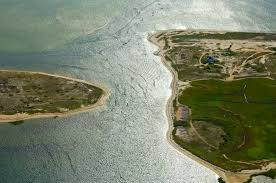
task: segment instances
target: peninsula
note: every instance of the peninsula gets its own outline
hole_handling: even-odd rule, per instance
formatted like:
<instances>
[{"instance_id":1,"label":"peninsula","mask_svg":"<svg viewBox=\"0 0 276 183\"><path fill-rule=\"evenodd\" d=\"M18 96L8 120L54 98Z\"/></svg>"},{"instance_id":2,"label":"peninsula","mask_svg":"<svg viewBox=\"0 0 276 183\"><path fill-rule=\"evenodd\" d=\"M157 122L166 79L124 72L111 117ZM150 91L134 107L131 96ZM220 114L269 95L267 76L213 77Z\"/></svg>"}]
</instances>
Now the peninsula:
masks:
<instances>
[{"instance_id":1,"label":"peninsula","mask_svg":"<svg viewBox=\"0 0 276 183\"><path fill-rule=\"evenodd\" d=\"M38 72L16 71L0 70L0 122L13 122L36 118L53 117L57 117L79 112L90 109L103 104L107 96L107 91L101 87L93 85L87 82L75 79Z\"/></svg>"},{"instance_id":2,"label":"peninsula","mask_svg":"<svg viewBox=\"0 0 276 183\"><path fill-rule=\"evenodd\" d=\"M167 113L170 123L168 134L169 141L175 148L214 171L221 177L219 182L235 183L250 182L252 176L263 175L275 178L276 170L276 148L275 144L276 124L276 34L270 33L228 32L200 31L190 30L185 31L177 30L159 32L149 36L149 41L158 46L159 50L155 54L161 57L164 64L173 75L172 89L173 93L167 107Z\"/></svg>"}]
</instances>

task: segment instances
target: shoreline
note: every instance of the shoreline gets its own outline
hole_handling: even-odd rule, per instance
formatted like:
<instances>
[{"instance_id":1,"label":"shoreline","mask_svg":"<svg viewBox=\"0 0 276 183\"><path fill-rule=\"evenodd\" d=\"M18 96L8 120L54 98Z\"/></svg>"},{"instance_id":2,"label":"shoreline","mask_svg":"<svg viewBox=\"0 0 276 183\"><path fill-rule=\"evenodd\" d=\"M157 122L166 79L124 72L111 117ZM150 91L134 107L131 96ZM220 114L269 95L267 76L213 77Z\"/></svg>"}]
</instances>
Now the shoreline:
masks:
<instances>
[{"instance_id":1,"label":"shoreline","mask_svg":"<svg viewBox=\"0 0 276 183\"><path fill-rule=\"evenodd\" d=\"M168 129L166 133L166 137L168 141L169 144L180 154L188 157L207 168L212 171L220 177L227 183L231 183L244 182L248 180L249 180L250 176L257 173L261 173L270 170L265 168L270 168L270 166L275 166L276 168L276 163L271 163L261 169L248 170L244 170L237 172L233 172L224 169L212 164L209 162L195 155L194 154L178 145L173 139L172 132L174 128L173 125L172 115L173 113L173 108L172 106L174 98L175 100L177 89L177 80L178 76L176 72L174 70L167 62L164 56L161 46L154 35L160 33L169 32L173 30L169 30L167 31L158 31L153 34L149 34L147 38L148 41L154 45L157 46L158 50L154 52L154 55L159 56L161 59L162 64L168 69L172 76L172 81L170 85L172 92L170 97L167 101L166 106L166 114L168 122ZM219 31L207 31L210 32L221 32ZM184 31L193 31L189 29ZM225 31L220 31L223 32L227 32ZM183 30L179 30L177 31L181 31Z\"/></svg>"},{"instance_id":2,"label":"shoreline","mask_svg":"<svg viewBox=\"0 0 276 183\"><path fill-rule=\"evenodd\" d=\"M45 76L49 76L52 77L65 79L70 81L74 81L82 83L93 86L94 87L100 88L102 90L102 94L101 96L96 103L85 106L78 109L70 110L66 112L45 113L39 113L31 114L23 113L19 113L11 115L4 115L0 114L0 123L3 123L21 121L35 119L46 118L50 118L65 117L84 112L88 111L97 107L103 106L110 95L110 91L105 86L98 84L92 83L82 80L59 75L46 73L42 72L27 71L13 70L0 70L0 72L15 72L20 73L37 74Z\"/></svg>"},{"instance_id":3,"label":"shoreline","mask_svg":"<svg viewBox=\"0 0 276 183\"><path fill-rule=\"evenodd\" d=\"M210 164L201 159L185 149L181 147L177 144L175 142L173 139L172 134L173 129L172 112L172 107L173 101L176 96L177 75L177 74L173 69L171 66L169 66L162 54L158 56L162 59L161 60L162 64L168 69L172 76L172 81L170 85L171 93L171 95L167 101L166 106L166 113L168 124L168 129L166 133L166 137L168 142L176 151L182 155L186 156L190 158L200 164L211 170L219 176L222 177L222 172L220 172L216 170L211 166L214 166ZM148 37L148 41L151 43L152 43L157 46L159 50L157 51L161 52L163 52L162 51L158 45L153 39L153 35L149 35Z\"/></svg>"}]
</instances>

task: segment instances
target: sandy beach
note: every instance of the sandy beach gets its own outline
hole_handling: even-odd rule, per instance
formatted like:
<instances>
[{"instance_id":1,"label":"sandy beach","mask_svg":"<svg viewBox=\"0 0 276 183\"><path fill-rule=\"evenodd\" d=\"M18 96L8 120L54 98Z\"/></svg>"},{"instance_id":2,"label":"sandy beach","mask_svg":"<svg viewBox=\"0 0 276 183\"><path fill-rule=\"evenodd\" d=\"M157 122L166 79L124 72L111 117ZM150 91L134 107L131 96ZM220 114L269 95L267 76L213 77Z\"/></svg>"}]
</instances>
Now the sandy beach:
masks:
<instances>
[{"instance_id":1,"label":"sandy beach","mask_svg":"<svg viewBox=\"0 0 276 183\"><path fill-rule=\"evenodd\" d=\"M110 94L110 91L105 87L101 85L88 82L83 80L71 78L64 76L57 75L40 72L25 71L11 70L0 70L2 72L16 72L32 74L38 74L42 75L55 77L78 82L86 84L100 88L103 92L103 93L100 99L94 104L82 107L78 109L72 110L66 111L68 112L47 113L40 113L30 114L32 115L25 113L19 113L11 115L0 115L0 122L9 122L22 121L32 119L56 117L64 117L76 114L90 110L97 107L103 106L105 103Z\"/></svg>"}]
</instances>

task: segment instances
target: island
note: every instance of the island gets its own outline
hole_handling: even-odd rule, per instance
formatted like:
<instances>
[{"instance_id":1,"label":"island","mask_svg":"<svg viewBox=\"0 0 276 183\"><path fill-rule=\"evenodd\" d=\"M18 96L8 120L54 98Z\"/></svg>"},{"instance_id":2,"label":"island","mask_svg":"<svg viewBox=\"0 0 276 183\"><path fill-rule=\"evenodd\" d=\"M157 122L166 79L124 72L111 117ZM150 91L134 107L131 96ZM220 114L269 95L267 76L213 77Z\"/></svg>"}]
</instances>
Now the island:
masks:
<instances>
[{"instance_id":1,"label":"island","mask_svg":"<svg viewBox=\"0 0 276 183\"><path fill-rule=\"evenodd\" d=\"M164 64L171 72L173 76L172 86L172 95L167 107L167 113L170 123L170 127L167 135L170 142L175 148L214 171L220 176L219 182L235 183L250 182L253 176L264 175L275 179L276 169L276 147L275 143L276 133L276 33L225 32L186 30L171 30L158 32L149 36L149 41L160 48L154 53L161 57Z\"/></svg>"},{"instance_id":2,"label":"island","mask_svg":"<svg viewBox=\"0 0 276 183\"><path fill-rule=\"evenodd\" d=\"M38 72L20 71L4 70L0 70L0 122L14 122L14 124L21 124L24 120L36 118L53 117L55 118L84 111L98 106L103 105L108 93L104 87L100 86L96 86L84 81L61 76Z\"/></svg>"}]
</instances>

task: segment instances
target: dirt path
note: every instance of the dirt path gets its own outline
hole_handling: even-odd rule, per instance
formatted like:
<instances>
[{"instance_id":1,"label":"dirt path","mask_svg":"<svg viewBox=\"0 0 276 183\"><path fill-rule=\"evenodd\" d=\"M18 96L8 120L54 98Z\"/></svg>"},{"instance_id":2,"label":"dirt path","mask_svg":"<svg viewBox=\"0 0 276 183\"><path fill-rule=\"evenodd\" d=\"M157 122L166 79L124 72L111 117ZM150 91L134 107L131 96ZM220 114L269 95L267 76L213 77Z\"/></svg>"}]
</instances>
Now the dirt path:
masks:
<instances>
[{"instance_id":1,"label":"dirt path","mask_svg":"<svg viewBox=\"0 0 276 183\"><path fill-rule=\"evenodd\" d=\"M207 145L212 148L217 149L218 149L218 148L211 144L206 141L205 138L200 135L194 126L192 122L192 112L190 108L189 110L189 123L192 129L201 141L202 141Z\"/></svg>"},{"instance_id":2,"label":"dirt path","mask_svg":"<svg viewBox=\"0 0 276 183\"><path fill-rule=\"evenodd\" d=\"M226 80L230 81L234 80L235 76L234 75L235 72L239 73L237 74L241 73L244 68L244 66L248 63L253 61L262 57L266 57L267 56L275 53L276 52L272 51L267 54L259 56L250 60L250 58L251 58L260 53L263 53L261 52L257 52L253 54L248 57L239 65L238 64L234 66L234 68L229 71L229 76L230 77L226 78Z\"/></svg>"},{"instance_id":3,"label":"dirt path","mask_svg":"<svg viewBox=\"0 0 276 183\"><path fill-rule=\"evenodd\" d=\"M245 103L249 104L248 103L250 102L248 102L246 93L245 93L247 85L245 84L243 89L243 93L245 101Z\"/></svg>"},{"instance_id":4,"label":"dirt path","mask_svg":"<svg viewBox=\"0 0 276 183\"><path fill-rule=\"evenodd\" d=\"M224 154L223 155L223 156L226 160L237 163L245 164L252 165L256 165L256 164L242 161L236 161L229 158Z\"/></svg>"}]
</instances>

